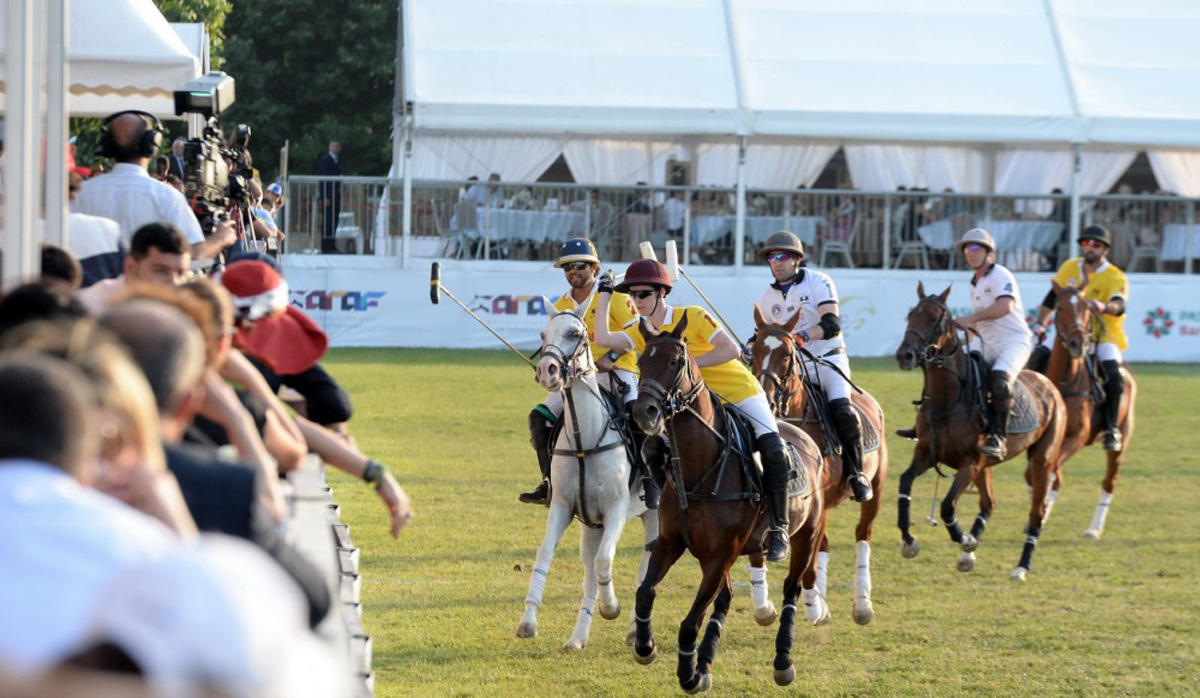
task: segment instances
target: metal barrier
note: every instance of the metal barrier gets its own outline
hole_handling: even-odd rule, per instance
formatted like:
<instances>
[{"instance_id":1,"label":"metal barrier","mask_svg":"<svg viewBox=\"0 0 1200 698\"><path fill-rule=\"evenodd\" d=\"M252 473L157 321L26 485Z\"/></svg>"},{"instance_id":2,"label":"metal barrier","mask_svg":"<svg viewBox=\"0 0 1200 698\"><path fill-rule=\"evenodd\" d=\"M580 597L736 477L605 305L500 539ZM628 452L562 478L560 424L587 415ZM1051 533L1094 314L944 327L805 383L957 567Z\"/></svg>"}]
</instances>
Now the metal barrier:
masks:
<instances>
[{"instance_id":1,"label":"metal barrier","mask_svg":"<svg viewBox=\"0 0 1200 698\"><path fill-rule=\"evenodd\" d=\"M663 186L616 187L561 183L418 180L413 182L411 257L552 260L563 240L576 235L592 238L605 262L628 262L638 258L638 243L647 239L658 245L675 238L690 264L733 264L736 203L734 188ZM1000 261L1016 271L1050 270L1070 255L1070 197L1065 194L991 194L904 190L876 192L798 188L794 190L747 190L743 264L761 263L756 253L771 232L784 229L797 233L805 243L810 261L823 266L904 267L940 269L962 267L952 243L971 227L986 227L997 239ZM287 252L399 255L402 224L401 179L294 176L288 179L284 223ZM1200 250L1200 230L1194 226L1194 201L1176 196L1082 196L1081 225L1097 222L1109 226L1117 240L1111 257L1118 266L1152 267L1156 271L1187 270Z\"/></svg>"}]
</instances>

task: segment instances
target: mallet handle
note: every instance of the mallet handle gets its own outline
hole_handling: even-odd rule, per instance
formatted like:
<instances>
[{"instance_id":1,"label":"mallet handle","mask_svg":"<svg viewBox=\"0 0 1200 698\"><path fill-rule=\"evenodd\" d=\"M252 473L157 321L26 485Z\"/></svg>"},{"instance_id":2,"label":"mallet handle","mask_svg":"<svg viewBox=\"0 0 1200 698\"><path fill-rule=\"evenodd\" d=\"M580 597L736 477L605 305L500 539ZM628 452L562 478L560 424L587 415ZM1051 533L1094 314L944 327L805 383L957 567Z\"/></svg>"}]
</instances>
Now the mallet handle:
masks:
<instances>
[{"instance_id":1,"label":"mallet handle","mask_svg":"<svg viewBox=\"0 0 1200 698\"><path fill-rule=\"evenodd\" d=\"M475 319L494 336L532 368L536 369L536 364L524 354L506 340L481 318L458 299L443 285L439 281L435 283L439 289L449 297L471 316Z\"/></svg>"}]
</instances>

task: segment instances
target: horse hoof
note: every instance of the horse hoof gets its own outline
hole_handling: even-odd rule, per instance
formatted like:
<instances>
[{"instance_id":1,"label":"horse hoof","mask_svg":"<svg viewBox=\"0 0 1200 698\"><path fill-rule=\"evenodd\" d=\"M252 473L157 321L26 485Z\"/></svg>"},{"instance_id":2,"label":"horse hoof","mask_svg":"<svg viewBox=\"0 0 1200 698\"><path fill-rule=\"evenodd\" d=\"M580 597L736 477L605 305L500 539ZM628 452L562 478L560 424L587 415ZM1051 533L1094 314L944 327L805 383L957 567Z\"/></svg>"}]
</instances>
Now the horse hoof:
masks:
<instances>
[{"instance_id":1,"label":"horse hoof","mask_svg":"<svg viewBox=\"0 0 1200 698\"><path fill-rule=\"evenodd\" d=\"M912 543L902 542L901 551L903 557L909 559L915 558L919 554L920 549L918 541L914 538Z\"/></svg>"},{"instance_id":2,"label":"horse hoof","mask_svg":"<svg viewBox=\"0 0 1200 698\"><path fill-rule=\"evenodd\" d=\"M573 638L563 645L562 650L565 652L573 653L582 651L586 645L586 641L583 641Z\"/></svg>"},{"instance_id":3,"label":"horse hoof","mask_svg":"<svg viewBox=\"0 0 1200 698\"><path fill-rule=\"evenodd\" d=\"M778 613L773 603L768 602L766 606L754 609L754 620L761 626L769 626L773 624L778 617Z\"/></svg>"},{"instance_id":4,"label":"horse hoof","mask_svg":"<svg viewBox=\"0 0 1200 698\"><path fill-rule=\"evenodd\" d=\"M633 649L634 657L636 662L642 665L649 665L655 661L657 654L656 646L652 645L648 648L648 654L642 654L640 648L635 645Z\"/></svg>"},{"instance_id":5,"label":"horse hoof","mask_svg":"<svg viewBox=\"0 0 1200 698\"><path fill-rule=\"evenodd\" d=\"M1027 579L1028 570L1022 567L1018 567L1011 573L1010 577L1012 581L1016 581L1023 582Z\"/></svg>"},{"instance_id":6,"label":"horse hoof","mask_svg":"<svg viewBox=\"0 0 1200 698\"><path fill-rule=\"evenodd\" d=\"M970 534L964 533L961 542L961 549L965 552L970 553L976 551L979 546L979 540Z\"/></svg>"},{"instance_id":7,"label":"horse hoof","mask_svg":"<svg viewBox=\"0 0 1200 698\"><path fill-rule=\"evenodd\" d=\"M517 636L520 638L536 638L538 633L537 625L523 622L519 624L517 631Z\"/></svg>"},{"instance_id":8,"label":"horse hoof","mask_svg":"<svg viewBox=\"0 0 1200 698\"><path fill-rule=\"evenodd\" d=\"M698 674L695 678L695 683L690 686L685 682L681 682L681 688L688 694L695 694L707 691L711 686L711 673Z\"/></svg>"},{"instance_id":9,"label":"horse hoof","mask_svg":"<svg viewBox=\"0 0 1200 698\"><path fill-rule=\"evenodd\" d=\"M794 681L795 675L795 669L794 664L790 664L786 669L782 670L778 669L774 670L774 679L776 684L780 686L785 686L789 685Z\"/></svg>"},{"instance_id":10,"label":"horse hoof","mask_svg":"<svg viewBox=\"0 0 1200 698\"><path fill-rule=\"evenodd\" d=\"M1099 529L1089 528L1083 533L1083 537L1092 540L1096 540L1100 539L1103 530Z\"/></svg>"},{"instance_id":11,"label":"horse hoof","mask_svg":"<svg viewBox=\"0 0 1200 698\"><path fill-rule=\"evenodd\" d=\"M974 570L976 561L974 553L964 552L960 557L956 565L956 569L961 572L970 572Z\"/></svg>"},{"instance_id":12,"label":"horse hoof","mask_svg":"<svg viewBox=\"0 0 1200 698\"><path fill-rule=\"evenodd\" d=\"M853 613L854 622L860 625L865 625L871 622L874 616L873 605L869 599L865 599L855 603Z\"/></svg>"},{"instance_id":13,"label":"horse hoof","mask_svg":"<svg viewBox=\"0 0 1200 698\"><path fill-rule=\"evenodd\" d=\"M621 608L619 603L610 609L606 609L604 605L599 605L599 612L602 618L609 620L617 619L620 616Z\"/></svg>"}]
</instances>

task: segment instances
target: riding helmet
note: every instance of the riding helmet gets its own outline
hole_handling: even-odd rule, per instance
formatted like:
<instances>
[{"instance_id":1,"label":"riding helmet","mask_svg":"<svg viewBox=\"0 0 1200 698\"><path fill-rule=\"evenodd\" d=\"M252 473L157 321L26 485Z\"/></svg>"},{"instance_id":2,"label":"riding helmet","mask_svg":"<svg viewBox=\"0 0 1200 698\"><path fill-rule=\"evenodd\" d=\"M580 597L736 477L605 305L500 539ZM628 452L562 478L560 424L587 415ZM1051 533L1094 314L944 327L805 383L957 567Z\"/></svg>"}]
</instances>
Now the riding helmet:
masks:
<instances>
[{"instance_id":1,"label":"riding helmet","mask_svg":"<svg viewBox=\"0 0 1200 698\"><path fill-rule=\"evenodd\" d=\"M770 235L766 241L763 248L759 251L759 255L764 258L775 252L787 252L797 255L799 259L803 260L805 256L803 248L802 242L792 231L781 230Z\"/></svg>"},{"instance_id":2,"label":"riding helmet","mask_svg":"<svg viewBox=\"0 0 1200 698\"><path fill-rule=\"evenodd\" d=\"M554 264L554 268L560 268L566 264L574 262L587 262L595 264L599 264L596 248L592 242L585 238L573 238L565 241L561 248L559 257Z\"/></svg>"},{"instance_id":3,"label":"riding helmet","mask_svg":"<svg viewBox=\"0 0 1200 698\"><path fill-rule=\"evenodd\" d=\"M1081 243L1085 240L1095 240L1101 242L1111 249L1112 245L1112 237L1110 231L1101 225L1089 225L1081 231L1077 241Z\"/></svg>"},{"instance_id":4,"label":"riding helmet","mask_svg":"<svg viewBox=\"0 0 1200 698\"><path fill-rule=\"evenodd\" d=\"M631 287L637 285L647 285L665 288L669 294L672 287L670 276L665 266L656 260L648 259L644 259L633 262L628 268L623 281L614 288L617 292L628 293Z\"/></svg>"},{"instance_id":5,"label":"riding helmet","mask_svg":"<svg viewBox=\"0 0 1200 698\"><path fill-rule=\"evenodd\" d=\"M955 248L957 252L962 253L964 248L968 245L977 244L986 248L991 252L995 252L996 248L993 238L988 231L982 228L972 228L964 233L962 238L956 243Z\"/></svg>"}]
</instances>

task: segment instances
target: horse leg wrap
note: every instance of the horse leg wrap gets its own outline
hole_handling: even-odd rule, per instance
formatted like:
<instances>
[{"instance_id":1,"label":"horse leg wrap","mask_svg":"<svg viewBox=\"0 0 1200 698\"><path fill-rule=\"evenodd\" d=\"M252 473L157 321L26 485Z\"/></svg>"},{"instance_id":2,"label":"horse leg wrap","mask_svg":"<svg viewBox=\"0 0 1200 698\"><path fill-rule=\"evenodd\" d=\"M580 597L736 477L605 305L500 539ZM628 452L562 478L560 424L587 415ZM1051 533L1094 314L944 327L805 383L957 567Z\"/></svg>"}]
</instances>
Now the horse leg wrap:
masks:
<instances>
[{"instance_id":1,"label":"horse leg wrap","mask_svg":"<svg viewBox=\"0 0 1200 698\"><path fill-rule=\"evenodd\" d=\"M1019 564L1018 566L1027 570L1031 570L1031 560L1040 535L1040 526L1028 527L1026 541L1023 548Z\"/></svg>"},{"instance_id":2,"label":"horse leg wrap","mask_svg":"<svg viewBox=\"0 0 1200 698\"><path fill-rule=\"evenodd\" d=\"M1109 508L1113 495L1102 490L1096 507L1094 512L1094 516L1089 530L1099 531L1104 528Z\"/></svg>"},{"instance_id":3,"label":"horse leg wrap","mask_svg":"<svg viewBox=\"0 0 1200 698\"><path fill-rule=\"evenodd\" d=\"M689 688L694 687L698 678L696 672L696 649L695 642L697 632L692 628L685 628L680 630L678 647L677 676L682 687Z\"/></svg>"},{"instance_id":4,"label":"horse leg wrap","mask_svg":"<svg viewBox=\"0 0 1200 698\"><path fill-rule=\"evenodd\" d=\"M750 582L750 590L752 601L754 608L761 608L768 603L768 589L766 577L766 567L760 567L748 566Z\"/></svg>"},{"instance_id":5,"label":"horse leg wrap","mask_svg":"<svg viewBox=\"0 0 1200 698\"><path fill-rule=\"evenodd\" d=\"M698 673L706 673L713 661L717 650L723 625L724 613L713 613L708 622L699 650L698 661Z\"/></svg>"},{"instance_id":6,"label":"horse leg wrap","mask_svg":"<svg viewBox=\"0 0 1200 698\"><path fill-rule=\"evenodd\" d=\"M818 591L823 597L826 596L827 584L828 567L830 555L827 551L819 551L817 561L816 582Z\"/></svg>"},{"instance_id":7,"label":"horse leg wrap","mask_svg":"<svg viewBox=\"0 0 1200 698\"><path fill-rule=\"evenodd\" d=\"M535 567L531 574L529 592L524 603L540 607L548 574L548 570Z\"/></svg>"},{"instance_id":8,"label":"horse leg wrap","mask_svg":"<svg viewBox=\"0 0 1200 698\"><path fill-rule=\"evenodd\" d=\"M639 650L644 649L648 651L638 653L643 657L649 655L649 651L652 646L652 635L651 616L653 604L656 593L653 588L644 585L638 588L636 594L634 618L635 628L635 649Z\"/></svg>"},{"instance_id":9,"label":"horse leg wrap","mask_svg":"<svg viewBox=\"0 0 1200 698\"><path fill-rule=\"evenodd\" d=\"M970 533L974 538L979 539L987 526L988 520L988 516L981 511L977 516L970 530Z\"/></svg>"},{"instance_id":10,"label":"horse leg wrap","mask_svg":"<svg viewBox=\"0 0 1200 698\"><path fill-rule=\"evenodd\" d=\"M855 594L856 598L870 597L871 592L870 559L870 543L864 540L856 542ZM822 595L825 595L822 587Z\"/></svg>"},{"instance_id":11,"label":"horse leg wrap","mask_svg":"<svg viewBox=\"0 0 1200 698\"><path fill-rule=\"evenodd\" d=\"M915 478L911 468L901 474L898 499L898 516L897 523L905 542L911 542L911 536L909 532L911 523L910 514L912 485Z\"/></svg>"},{"instance_id":12,"label":"horse leg wrap","mask_svg":"<svg viewBox=\"0 0 1200 698\"><path fill-rule=\"evenodd\" d=\"M962 530L955 517L944 517L944 523L952 541L956 543L962 543L963 534Z\"/></svg>"},{"instance_id":13,"label":"horse leg wrap","mask_svg":"<svg viewBox=\"0 0 1200 698\"><path fill-rule=\"evenodd\" d=\"M794 598L788 600L782 608L779 619L779 626L775 643L776 655L774 663L774 669L782 671L791 665L790 653L793 642L793 629L797 609Z\"/></svg>"}]
</instances>

